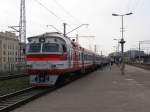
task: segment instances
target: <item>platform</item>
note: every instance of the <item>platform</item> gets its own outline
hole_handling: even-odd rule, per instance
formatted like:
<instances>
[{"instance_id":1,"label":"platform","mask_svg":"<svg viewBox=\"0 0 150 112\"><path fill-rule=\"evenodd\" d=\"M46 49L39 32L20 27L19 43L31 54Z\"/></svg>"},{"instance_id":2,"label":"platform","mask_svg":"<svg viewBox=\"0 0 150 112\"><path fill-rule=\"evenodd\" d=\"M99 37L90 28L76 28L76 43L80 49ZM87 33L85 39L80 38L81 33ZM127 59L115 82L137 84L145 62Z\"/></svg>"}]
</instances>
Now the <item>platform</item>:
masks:
<instances>
[{"instance_id":1,"label":"platform","mask_svg":"<svg viewBox=\"0 0 150 112\"><path fill-rule=\"evenodd\" d=\"M126 65L125 74L126 75L121 75L120 69L115 64L111 69L107 67L102 70L98 70L62 88L52 93L48 94L33 101L13 111L14 112L150 112L150 71L145 70L130 66Z\"/></svg>"}]
</instances>

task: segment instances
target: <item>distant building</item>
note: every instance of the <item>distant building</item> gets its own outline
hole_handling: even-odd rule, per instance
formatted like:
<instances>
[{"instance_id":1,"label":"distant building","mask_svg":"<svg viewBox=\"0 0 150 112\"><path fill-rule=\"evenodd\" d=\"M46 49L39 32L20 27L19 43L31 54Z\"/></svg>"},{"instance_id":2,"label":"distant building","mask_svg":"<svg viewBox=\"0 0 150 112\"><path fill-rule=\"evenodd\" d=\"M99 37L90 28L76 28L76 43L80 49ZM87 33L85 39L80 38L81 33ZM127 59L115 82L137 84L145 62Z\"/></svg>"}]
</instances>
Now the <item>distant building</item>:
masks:
<instances>
[{"instance_id":1,"label":"distant building","mask_svg":"<svg viewBox=\"0 0 150 112\"><path fill-rule=\"evenodd\" d=\"M144 56L145 55L144 51L134 50L128 50L126 53L125 51L125 55L130 58L135 58L139 56Z\"/></svg>"},{"instance_id":2,"label":"distant building","mask_svg":"<svg viewBox=\"0 0 150 112\"><path fill-rule=\"evenodd\" d=\"M142 58L144 58L144 63L146 64L150 64L150 55L146 55Z\"/></svg>"},{"instance_id":3,"label":"distant building","mask_svg":"<svg viewBox=\"0 0 150 112\"><path fill-rule=\"evenodd\" d=\"M22 52L20 57L20 46L19 41L17 37L14 33L9 32L5 31L7 32L0 32L0 72L8 72L15 71L17 70L17 66L16 65L18 64L19 60L24 61L24 57Z\"/></svg>"},{"instance_id":4,"label":"distant building","mask_svg":"<svg viewBox=\"0 0 150 112\"><path fill-rule=\"evenodd\" d=\"M132 62L137 62L138 61L138 62L140 61L143 62L143 58L142 57L145 56L145 54L144 51L139 51L139 50L129 50L124 53L126 61L132 61ZM140 57L140 58L139 58ZM140 60L139 60L140 59Z\"/></svg>"}]
</instances>

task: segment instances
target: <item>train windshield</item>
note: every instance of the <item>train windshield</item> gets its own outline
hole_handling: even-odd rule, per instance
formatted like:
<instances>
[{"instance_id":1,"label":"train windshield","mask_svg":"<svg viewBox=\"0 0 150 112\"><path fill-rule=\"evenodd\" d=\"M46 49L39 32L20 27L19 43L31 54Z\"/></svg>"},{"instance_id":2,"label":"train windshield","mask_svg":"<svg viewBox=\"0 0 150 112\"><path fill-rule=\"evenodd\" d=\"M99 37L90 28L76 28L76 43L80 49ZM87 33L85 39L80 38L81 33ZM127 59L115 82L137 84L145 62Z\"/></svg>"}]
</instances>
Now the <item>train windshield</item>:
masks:
<instances>
[{"instance_id":1,"label":"train windshield","mask_svg":"<svg viewBox=\"0 0 150 112\"><path fill-rule=\"evenodd\" d=\"M29 45L29 52L40 52L41 48L41 44L39 43L33 43Z\"/></svg>"},{"instance_id":2,"label":"train windshield","mask_svg":"<svg viewBox=\"0 0 150 112\"><path fill-rule=\"evenodd\" d=\"M55 43L44 43L43 45L42 52L59 52L59 45Z\"/></svg>"}]
</instances>

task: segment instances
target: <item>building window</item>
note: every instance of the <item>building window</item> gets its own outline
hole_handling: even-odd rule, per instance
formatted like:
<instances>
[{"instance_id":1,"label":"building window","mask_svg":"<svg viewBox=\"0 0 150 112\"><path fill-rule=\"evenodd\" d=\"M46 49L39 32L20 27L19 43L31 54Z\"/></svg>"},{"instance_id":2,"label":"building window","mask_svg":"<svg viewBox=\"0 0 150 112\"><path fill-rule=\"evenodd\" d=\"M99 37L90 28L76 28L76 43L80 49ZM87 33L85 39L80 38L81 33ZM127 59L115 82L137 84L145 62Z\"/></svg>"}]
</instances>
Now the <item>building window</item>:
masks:
<instances>
[{"instance_id":1,"label":"building window","mask_svg":"<svg viewBox=\"0 0 150 112\"><path fill-rule=\"evenodd\" d=\"M4 50L3 52L4 56L6 53Z\"/></svg>"},{"instance_id":2,"label":"building window","mask_svg":"<svg viewBox=\"0 0 150 112\"><path fill-rule=\"evenodd\" d=\"M4 56L3 58L3 62L7 61L6 60Z\"/></svg>"},{"instance_id":3,"label":"building window","mask_svg":"<svg viewBox=\"0 0 150 112\"><path fill-rule=\"evenodd\" d=\"M4 50L6 47L6 45L4 43L3 46Z\"/></svg>"}]
</instances>

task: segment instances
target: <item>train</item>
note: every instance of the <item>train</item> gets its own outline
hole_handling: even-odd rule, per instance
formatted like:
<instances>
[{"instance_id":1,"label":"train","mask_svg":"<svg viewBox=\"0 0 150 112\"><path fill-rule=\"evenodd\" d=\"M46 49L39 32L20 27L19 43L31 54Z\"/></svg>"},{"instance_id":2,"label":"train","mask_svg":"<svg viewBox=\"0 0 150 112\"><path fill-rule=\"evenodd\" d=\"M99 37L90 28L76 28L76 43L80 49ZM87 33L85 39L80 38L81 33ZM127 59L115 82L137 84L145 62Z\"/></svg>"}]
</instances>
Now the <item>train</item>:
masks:
<instances>
[{"instance_id":1,"label":"train","mask_svg":"<svg viewBox=\"0 0 150 112\"><path fill-rule=\"evenodd\" d=\"M82 47L76 42L72 39L68 37L63 35L62 33L56 32L46 32L46 33L30 37L28 37L28 43L26 46L26 65L27 73L30 77L30 84L33 86L50 86L55 85L60 83L58 82L63 82L64 80L72 75L72 73L76 73L75 75L79 75L78 73L84 73L88 71L92 71L101 66L107 63L107 59L97 53L91 51Z\"/></svg>"}]
</instances>

